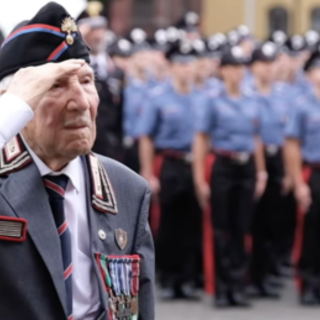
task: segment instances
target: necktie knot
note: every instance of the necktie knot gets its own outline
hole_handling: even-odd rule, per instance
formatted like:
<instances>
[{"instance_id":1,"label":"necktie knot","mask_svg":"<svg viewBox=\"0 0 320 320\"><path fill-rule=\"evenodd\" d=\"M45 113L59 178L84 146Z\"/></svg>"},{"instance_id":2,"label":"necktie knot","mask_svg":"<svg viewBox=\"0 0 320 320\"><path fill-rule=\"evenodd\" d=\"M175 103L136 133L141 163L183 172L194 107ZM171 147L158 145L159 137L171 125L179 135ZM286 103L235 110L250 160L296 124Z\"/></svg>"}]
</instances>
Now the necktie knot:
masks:
<instances>
[{"instance_id":1,"label":"necktie knot","mask_svg":"<svg viewBox=\"0 0 320 320\"><path fill-rule=\"evenodd\" d=\"M53 198L60 199L64 199L65 193L65 192L69 179L66 175L62 174L57 176L46 175L43 180L47 191L50 197Z\"/></svg>"}]
</instances>

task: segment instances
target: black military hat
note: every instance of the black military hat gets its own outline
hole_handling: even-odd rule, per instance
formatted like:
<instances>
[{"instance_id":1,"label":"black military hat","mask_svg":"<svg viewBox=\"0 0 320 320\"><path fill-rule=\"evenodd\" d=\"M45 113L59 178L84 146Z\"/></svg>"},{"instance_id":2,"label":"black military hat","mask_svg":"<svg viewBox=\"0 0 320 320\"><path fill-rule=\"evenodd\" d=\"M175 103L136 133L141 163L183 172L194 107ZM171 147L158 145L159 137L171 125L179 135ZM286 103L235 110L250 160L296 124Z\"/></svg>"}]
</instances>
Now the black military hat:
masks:
<instances>
[{"instance_id":1,"label":"black military hat","mask_svg":"<svg viewBox=\"0 0 320 320\"><path fill-rule=\"evenodd\" d=\"M304 69L306 72L316 67L320 68L320 48L318 47L313 53L307 61L304 66Z\"/></svg>"},{"instance_id":2,"label":"black military hat","mask_svg":"<svg viewBox=\"0 0 320 320\"><path fill-rule=\"evenodd\" d=\"M220 65L222 66L231 65L235 66L240 65L244 65L248 63L248 58L246 58L243 49L239 46L232 46L227 48L226 48L222 54L221 59Z\"/></svg>"},{"instance_id":3,"label":"black military hat","mask_svg":"<svg viewBox=\"0 0 320 320\"><path fill-rule=\"evenodd\" d=\"M242 25L238 26L236 30L238 33L240 40L238 41L242 42L241 41L249 39L249 40L253 39L251 32L249 27L245 25Z\"/></svg>"},{"instance_id":4,"label":"black military hat","mask_svg":"<svg viewBox=\"0 0 320 320\"><path fill-rule=\"evenodd\" d=\"M317 49L318 44L319 46L320 39L320 35L317 31L313 30L308 30L305 34L304 36L308 50L312 52Z\"/></svg>"},{"instance_id":5,"label":"black military hat","mask_svg":"<svg viewBox=\"0 0 320 320\"><path fill-rule=\"evenodd\" d=\"M167 31L164 29L159 29L157 30L156 30L153 36L150 40L149 42L152 47L152 49L158 51L162 52L166 52L169 48L170 45L168 41Z\"/></svg>"},{"instance_id":6,"label":"black military hat","mask_svg":"<svg viewBox=\"0 0 320 320\"><path fill-rule=\"evenodd\" d=\"M235 46L239 44L241 39L239 32L236 30L232 30L227 33L227 40L230 47Z\"/></svg>"},{"instance_id":7,"label":"black military hat","mask_svg":"<svg viewBox=\"0 0 320 320\"><path fill-rule=\"evenodd\" d=\"M208 37L206 40L207 52L207 57L212 58L220 58L223 50L224 50L228 42L227 38L224 34L220 33Z\"/></svg>"},{"instance_id":8,"label":"black military hat","mask_svg":"<svg viewBox=\"0 0 320 320\"><path fill-rule=\"evenodd\" d=\"M194 47L193 42L186 40L178 40L180 41L176 41L176 43L172 44L170 48L166 53L166 58L172 62L183 63L188 63L194 61L196 57L196 52Z\"/></svg>"},{"instance_id":9,"label":"black military hat","mask_svg":"<svg viewBox=\"0 0 320 320\"><path fill-rule=\"evenodd\" d=\"M277 57L278 53L278 48L276 44L270 41L267 41L256 46L255 50L253 51L251 59L251 63L258 61L266 62L270 62L274 61Z\"/></svg>"},{"instance_id":10,"label":"black military hat","mask_svg":"<svg viewBox=\"0 0 320 320\"><path fill-rule=\"evenodd\" d=\"M175 26L179 29L181 29L187 32L197 32L199 27L200 19L199 15L195 12L191 11L186 13L185 13L181 19L179 20Z\"/></svg>"},{"instance_id":11,"label":"black military hat","mask_svg":"<svg viewBox=\"0 0 320 320\"><path fill-rule=\"evenodd\" d=\"M107 49L108 54L112 57L116 56L121 57L127 57L131 56L132 52L132 45L130 41L124 38L117 38L113 43L108 46L108 51Z\"/></svg>"},{"instance_id":12,"label":"black military hat","mask_svg":"<svg viewBox=\"0 0 320 320\"><path fill-rule=\"evenodd\" d=\"M178 41L183 40L185 37L185 32L176 28L177 27L171 26L166 29L166 36L168 44L171 45L177 42Z\"/></svg>"},{"instance_id":13,"label":"black military hat","mask_svg":"<svg viewBox=\"0 0 320 320\"><path fill-rule=\"evenodd\" d=\"M280 48L284 46L288 39L288 37L286 33L284 31L280 30L275 30L270 36L269 40L273 42Z\"/></svg>"},{"instance_id":14,"label":"black military hat","mask_svg":"<svg viewBox=\"0 0 320 320\"><path fill-rule=\"evenodd\" d=\"M301 35L297 35L299 34L291 36L287 41L286 41L284 49L288 55L293 56L297 56L307 49L307 46L305 38Z\"/></svg>"},{"instance_id":15,"label":"black military hat","mask_svg":"<svg viewBox=\"0 0 320 320\"><path fill-rule=\"evenodd\" d=\"M145 31L143 29L139 28L134 28L130 33L129 38L132 43L132 52L133 54L144 51L148 51L152 49L152 48L148 41L147 40L147 35Z\"/></svg>"},{"instance_id":16,"label":"black military hat","mask_svg":"<svg viewBox=\"0 0 320 320\"><path fill-rule=\"evenodd\" d=\"M66 10L60 5L51 1L41 9L31 20L22 22L18 24L1 45L0 58L0 80L6 76L14 73L24 67L41 65L50 62L58 62L74 58L85 59L89 64L89 49L83 40L75 22Z\"/></svg>"},{"instance_id":17,"label":"black military hat","mask_svg":"<svg viewBox=\"0 0 320 320\"><path fill-rule=\"evenodd\" d=\"M98 1L89 1L85 10L78 16L77 20L77 24L79 25L84 24L89 24L92 29L101 28L107 28L108 22L107 18L104 15L103 10L104 12L104 7L102 2Z\"/></svg>"}]
</instances>

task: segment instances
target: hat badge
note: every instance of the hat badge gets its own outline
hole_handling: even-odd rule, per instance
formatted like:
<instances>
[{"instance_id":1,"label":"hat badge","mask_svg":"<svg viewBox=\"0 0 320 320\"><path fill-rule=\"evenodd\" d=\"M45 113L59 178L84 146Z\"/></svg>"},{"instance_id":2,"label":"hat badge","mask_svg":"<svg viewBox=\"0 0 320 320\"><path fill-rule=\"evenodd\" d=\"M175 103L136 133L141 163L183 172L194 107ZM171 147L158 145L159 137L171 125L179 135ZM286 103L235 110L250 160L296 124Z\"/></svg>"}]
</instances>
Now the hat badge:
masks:
<instances>
[{"instance_id":1,"label":"hat badge","mask_svg":"<svg viewBox=\"0 0 320 320\"><path fill-rule=\"evenodd\" d=\"M71 17L68 17L64 19L61 26L61 30L65 33L67 33L66 42L70 45L72 45L74 42L74 36L71 34L78 31L78 28L75 22Z\"/></svg>"}]
</instances>

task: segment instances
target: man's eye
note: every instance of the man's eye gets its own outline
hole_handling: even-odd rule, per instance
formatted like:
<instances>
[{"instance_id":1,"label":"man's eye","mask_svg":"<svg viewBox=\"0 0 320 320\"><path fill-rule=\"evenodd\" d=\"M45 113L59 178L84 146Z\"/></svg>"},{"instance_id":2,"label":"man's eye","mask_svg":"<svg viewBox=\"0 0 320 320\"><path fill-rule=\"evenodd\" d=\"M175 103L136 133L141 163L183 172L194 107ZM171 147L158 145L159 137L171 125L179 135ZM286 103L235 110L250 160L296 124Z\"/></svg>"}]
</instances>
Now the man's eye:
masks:
<instances>
[{"instance_id":1,"label":"man's eye","mask_svg":"<svg viewBox=\"0 0 320 320\"><path fill-rule=\"evenodd\" d=\"M81 82L84 84L88 84L92 83L92 79L88 77L84 78Z\"/></svg>"},{"instance_id":2,"label":"man's eye","mask_svg":"<svg viewBox=\"0 0 320 320\"><path fill-rule=\"evenodd\" d=\"M55 83L54 85L53 83L52 89L57 89L61 88L61 84L57 83Z\"/></svg>"}]
</instances>

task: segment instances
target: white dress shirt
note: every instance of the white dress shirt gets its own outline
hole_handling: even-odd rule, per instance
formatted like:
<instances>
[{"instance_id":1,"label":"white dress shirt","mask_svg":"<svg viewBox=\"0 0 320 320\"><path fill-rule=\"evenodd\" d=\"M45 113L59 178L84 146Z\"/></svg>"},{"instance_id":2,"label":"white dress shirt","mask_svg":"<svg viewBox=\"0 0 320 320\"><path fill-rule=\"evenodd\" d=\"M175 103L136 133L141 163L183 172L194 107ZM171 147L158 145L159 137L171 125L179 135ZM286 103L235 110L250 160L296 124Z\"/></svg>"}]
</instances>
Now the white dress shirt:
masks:
<instances>
[{"instance_id":1,"label":"white dress shirt","mask_svg":"<svg viewBox=\"0 0 320 320\"><path fill-rule=\"evenodd\" d=\"M100 305L99 290L98 283L94 269L90 244L90 235L87 211L87 202L85 188L84 170L79 156L72 161L60 172L54 172L49 168L43 162L24 141L27 148L30 154L38 168L42 177L49 174L55 175L64 174L70 179L66 190L64 204L66 218L71 232L73 268L73 314L75 320L92 320L97 318ZM0 149L18 133L33 117L33 112L29 106L19 98L13 95L7 93L0 97Z\"/></svg>"},{"instance_id":2,"label":"white dress shirt","mask_svg":"<svg viewBox=\"0 0 320 320\"><path fill-rule=\"evenodd\" d=\"M28 104L18 97L10 93L6 93L0 96L0 151L7 142L8 142L22 130L33 117L34 115L33 111Z\"/></svg>"}]
</instances>

